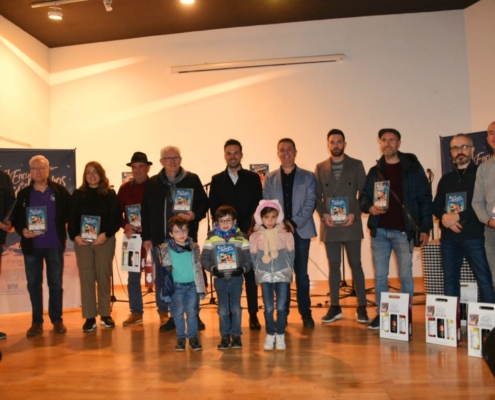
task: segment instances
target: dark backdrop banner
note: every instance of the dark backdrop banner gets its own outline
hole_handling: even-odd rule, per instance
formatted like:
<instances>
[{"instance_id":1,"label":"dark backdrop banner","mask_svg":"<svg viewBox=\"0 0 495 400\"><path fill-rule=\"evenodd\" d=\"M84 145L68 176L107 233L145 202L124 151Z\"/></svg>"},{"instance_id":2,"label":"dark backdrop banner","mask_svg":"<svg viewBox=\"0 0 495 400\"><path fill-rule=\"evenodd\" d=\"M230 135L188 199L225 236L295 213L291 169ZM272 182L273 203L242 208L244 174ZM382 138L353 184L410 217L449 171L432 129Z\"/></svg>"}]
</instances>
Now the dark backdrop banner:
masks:
<instances>
[{"instance_id":1,"label":"dark backdrop banner","mask_svg":"<svg viewBox=\"0 0 495 400\"><path fill-rule=\"evenodd\" d=\"M18 191L30 184L30 175L29 160L36 155L43 155L50 161L50 174L49 179L66 187L71 193L76 189L75 150L27 149L0 149L0 168L11 177L16 195ZM24 260L19 245L20 239L16 232L7 234L6 246L2 255L0 275L0 314L6 313L32 311L31 309L24 268ZM77 266L72 242L68 241L64 258L64 308L80 307L80 290ZM48 299L48 291L46 285L46 274L44 280L44 308L47 309Z\"/></svg>"},{"instance_id":2,"label":"dark backdrop banner","mask_svg":"<svg viewBox=\"0 0 495 400\"><path fill-rule=\"evenodd\" d=\"M475 148L474 155L474 162L478 165L485 161L491 157L493 153L490 147L486 141L486 130L481 132L469 133L468 135L472 138L474 147ZM452 136L440 137L441 155L442 171L442 175L448 172L452 169L453 165L451 161L450 150L450 142L454 136L453 134Z\"/></svg>"}]
</instances>

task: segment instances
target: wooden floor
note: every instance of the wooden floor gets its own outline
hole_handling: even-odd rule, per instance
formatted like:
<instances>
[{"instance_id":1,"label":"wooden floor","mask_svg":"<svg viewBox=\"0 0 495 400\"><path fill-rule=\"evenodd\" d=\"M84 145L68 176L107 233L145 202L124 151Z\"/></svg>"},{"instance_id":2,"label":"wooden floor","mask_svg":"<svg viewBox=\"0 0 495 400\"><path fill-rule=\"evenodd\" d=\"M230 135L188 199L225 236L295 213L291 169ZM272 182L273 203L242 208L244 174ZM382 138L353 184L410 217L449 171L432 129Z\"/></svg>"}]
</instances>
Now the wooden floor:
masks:
<instances>
[{"instance_id":1,"label":"wooden floor","mask_svg":"<svg viewBox=\"0 0 495 400\"><path fill-rule=\"evenodd\" d=\"M128 316L128 303L116 302L112 314L117 324L116 329L97 328L96 332L86 334L81 331L83 321L79 310L65 311L64 318L68 331L66 335L54 334L51 324L45 322L45 331L40 337L26 338L25 333L30 324L30 314L0 315L0 330L8 334L7 339L0 342L3 359L0 363L0 399L224 399L390 399L459 398L482 399L495 398L495 379L482 359L467 357L466 337L460 349L425 344L424 305L414 305L413 310L413 341L407 342L380 339L377 332L355 322L355 297L342 300L345 318L330 324L321 324L320 319L326 312L327 284L320 282L312 288L312 304L322 303L322 307L313 307L316 329L304 329L294 306L289 317L286 351L263 352L264 332L249 331L247 311L243 316L243 349L222 351L216 349L219 339L216 306L203 306L201 316L208 328L199 334L204 351L179 353L174 351L175 332L160 333L158 316L152 304L146 306L143 325L123 328L122 321ZM124 290L116 288L117 299L125 298ZM368 307L370 317L375 315L374 308Z\"/></svg>"}]
</instances>

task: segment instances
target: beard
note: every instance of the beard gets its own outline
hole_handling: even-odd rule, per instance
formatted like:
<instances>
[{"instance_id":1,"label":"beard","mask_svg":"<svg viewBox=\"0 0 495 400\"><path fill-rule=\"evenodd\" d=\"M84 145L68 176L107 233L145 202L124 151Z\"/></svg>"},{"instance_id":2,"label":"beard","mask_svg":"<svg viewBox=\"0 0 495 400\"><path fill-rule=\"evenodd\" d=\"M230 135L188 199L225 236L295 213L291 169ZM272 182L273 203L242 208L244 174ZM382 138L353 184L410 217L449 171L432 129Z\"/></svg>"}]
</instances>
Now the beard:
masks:
<instances>
[{"instance_id":1,"label":"beard","mask_svg":"<svg viewBox=\"0 0 495 400\"><path fill-rule=\"evenodd\" d=\"M344 149L339 149L338 148L331 150L331 152L332 156L337 157L339 157L343 155L344 153Z\"/></svg>"},{"instance_id":2,"label":"beard","mask_svg":"<svg viewBox=\"0 0 495 400\"><path fill-rule=\"evenodd\" d=\"M461 166L465 165L469 163L471 159L471 157L464 155L459 155L455 157L454 161L457 166Z\"/></svg>"}]
</instances>

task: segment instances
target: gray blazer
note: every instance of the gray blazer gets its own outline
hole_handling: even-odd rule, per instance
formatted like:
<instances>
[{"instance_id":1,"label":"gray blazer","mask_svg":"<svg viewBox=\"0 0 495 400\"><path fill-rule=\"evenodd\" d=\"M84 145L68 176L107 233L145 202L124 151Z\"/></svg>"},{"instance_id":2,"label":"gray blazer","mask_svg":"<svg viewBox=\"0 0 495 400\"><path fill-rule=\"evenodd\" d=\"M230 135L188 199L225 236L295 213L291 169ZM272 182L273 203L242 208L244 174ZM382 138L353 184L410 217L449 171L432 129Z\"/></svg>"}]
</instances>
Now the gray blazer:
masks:
<instances>
[{"instance_id":1,"label":"gray blazer","mask_svg":"<svg viewBox=\"0 0 495 400\"><path fill-rule=\"evenodd\" d=\"M300 168L296 166L296 170L293 189L292 200L292 219L297 225L297 232L302 239L309 239L317 236L313 215L316 203L316 183L314 173ZM282 185L281 169L280 168L269 173L265 178L263 189L263 199L277 199L283 207L284 203Z\"/></svg>"},{"instance_id":2,"label":"gray blazer","mask_svg":"<svg viewBox=\"0 0 495 400\"><path fill-rule=\"evenodd\" d=\"M323 221L320 225L320 240L324 242L343 242L347 241L360 240L364 237L361 216L361 212L358 199L358 193L364 186L366 175L362 161L344 155L343 167L339 179L336 180L332 171L330 158L318 164L315 169L316 183L317 204L316 209L321 219L324 213L329 213L329 199L333 197L341 197L346 196L348 200L349 213L355 214L356 218L355 222L349 227L341 227L329 228Z\"/></svg>"}]
</instances>

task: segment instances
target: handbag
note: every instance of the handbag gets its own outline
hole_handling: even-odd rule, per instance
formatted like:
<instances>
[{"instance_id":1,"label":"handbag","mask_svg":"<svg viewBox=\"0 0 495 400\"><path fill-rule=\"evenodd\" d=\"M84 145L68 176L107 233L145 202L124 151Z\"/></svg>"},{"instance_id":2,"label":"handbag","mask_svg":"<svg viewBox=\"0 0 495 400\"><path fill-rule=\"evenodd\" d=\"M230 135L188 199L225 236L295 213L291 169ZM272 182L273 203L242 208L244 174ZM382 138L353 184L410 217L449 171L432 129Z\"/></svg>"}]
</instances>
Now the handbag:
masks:
<instances>
[{"instance_id":1,"label":"handbag","mask_svg":"<svg viewBox=\"0 0 495 400\"><path fill-rule=\"evenodd\" d=\"M421 225L416 222L408 210L405 206L400 200L396 193L390 187L390 192L392 195L401 206L406 216L411 224L413 228L414 234L413 241L414 247L421 247ZM376 168L377 174L379 179L383 181L386 180L377 165Z\"/></svg>"}]
</instances>

